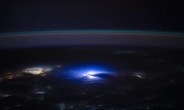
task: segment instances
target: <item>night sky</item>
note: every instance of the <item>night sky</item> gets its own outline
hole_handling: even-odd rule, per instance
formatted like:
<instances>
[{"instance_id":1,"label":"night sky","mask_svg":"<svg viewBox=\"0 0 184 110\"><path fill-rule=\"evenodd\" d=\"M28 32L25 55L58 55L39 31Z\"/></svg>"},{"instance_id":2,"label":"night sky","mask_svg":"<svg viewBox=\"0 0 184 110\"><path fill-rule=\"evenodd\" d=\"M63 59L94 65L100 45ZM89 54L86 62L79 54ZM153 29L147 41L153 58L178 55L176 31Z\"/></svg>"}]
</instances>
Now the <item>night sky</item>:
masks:
<instances>
[{"instance_id":1,"label":"night sky","mask_svg":"<svg viewBox=\"0 0 184 110\"><path fill-rule=\"evenodd\" d=\"M159 1L151 0L142 1L138 0L110 0L112 1L106 0L0 0L0 10L1 14L0 21L0 32L19 32L36 31L59 30L104 30L108 29L117 30L133 30L156 31L169 31L184 32L184 4L177 1L172 2L160 0Z\"/></svg>"}]
</instances>

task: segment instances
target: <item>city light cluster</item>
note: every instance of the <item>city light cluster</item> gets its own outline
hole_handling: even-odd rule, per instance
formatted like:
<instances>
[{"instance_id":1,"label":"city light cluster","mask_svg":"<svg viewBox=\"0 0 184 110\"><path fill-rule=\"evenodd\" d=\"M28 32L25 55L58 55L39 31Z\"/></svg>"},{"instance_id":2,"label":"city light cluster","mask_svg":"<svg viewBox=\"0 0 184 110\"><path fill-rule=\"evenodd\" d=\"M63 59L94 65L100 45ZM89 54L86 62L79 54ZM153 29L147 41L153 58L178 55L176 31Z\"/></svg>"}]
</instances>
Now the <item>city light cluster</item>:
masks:
<instances>
[{"instance_id":1,"label":"city light cluster","mask_svg":"<svg viewBox=\"0 0 184 110\"><path fill-rule=\"evenodd\" d=\"M25 73L36 75L42 75L50 71L52 71L52 68L50 67L34 67L30 68L27 68L22 71Z\"/></svg>"}]
</instances>

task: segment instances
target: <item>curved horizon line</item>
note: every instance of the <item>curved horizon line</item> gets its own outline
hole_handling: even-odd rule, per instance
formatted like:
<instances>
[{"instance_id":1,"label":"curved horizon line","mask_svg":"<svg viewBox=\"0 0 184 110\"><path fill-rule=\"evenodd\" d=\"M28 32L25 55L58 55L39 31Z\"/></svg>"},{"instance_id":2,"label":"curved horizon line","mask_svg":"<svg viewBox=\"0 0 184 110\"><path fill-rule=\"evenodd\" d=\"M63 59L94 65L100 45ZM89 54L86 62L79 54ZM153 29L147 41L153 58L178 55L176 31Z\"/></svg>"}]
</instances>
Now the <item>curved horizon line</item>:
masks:
<instances>
[{"instance_id":1,"label":"curved horizon line","mask_svg":"<svg viewBox=\"0 0 184 110\"><path fill-rule=\"evenodd\" d=\"M171 32L165 31L156 31L152 30L154 31L140 30L118 30L109 29L105 30L51 30L35 31L28 31L22 32L24 31L18 32L10 32L0 33L0 35L30 35L30 34L32 35L37 34L35 35L42 34L57 34L66 33L64 34L69 33L67 34L73 33L71 34L77 33L75 34L79 33L77 34L94 33L92 34L96 33L100 34L101 33L115 33L113 34L119 33L123 33L142 34L140 33L145 34L160 34L175 35L184 35L184 32L179 32L169 31Z\"/></svg>"}]
</instances>

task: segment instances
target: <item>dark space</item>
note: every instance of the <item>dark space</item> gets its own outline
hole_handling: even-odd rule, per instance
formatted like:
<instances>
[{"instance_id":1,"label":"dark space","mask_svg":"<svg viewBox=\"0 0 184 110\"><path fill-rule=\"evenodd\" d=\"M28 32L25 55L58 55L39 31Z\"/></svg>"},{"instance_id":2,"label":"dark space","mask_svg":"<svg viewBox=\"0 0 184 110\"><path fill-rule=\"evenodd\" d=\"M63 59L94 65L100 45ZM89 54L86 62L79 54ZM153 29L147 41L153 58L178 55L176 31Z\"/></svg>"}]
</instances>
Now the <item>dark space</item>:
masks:
<instances>
[{"instance_id":1,"label":"dark space","mask_svg":"<svg viewBox=\"0 0 184 110\"><path fill-rule=\"evenodd\" d=\"M11 0L1 0L0 3L1 16L0 25L0 32L21 32L30 31L67 30L97 30L101 29L102 30L106 29L121 30L133 30L156 31L171 31L184 32L184 24L183 20L184 18L183 14L184 6L183 8L184 3L181 1L174 1L154 0L148 1L126 0L122 1L122 0L77 0L15 0L17 1Z\"/></svg>"}]
</instances>

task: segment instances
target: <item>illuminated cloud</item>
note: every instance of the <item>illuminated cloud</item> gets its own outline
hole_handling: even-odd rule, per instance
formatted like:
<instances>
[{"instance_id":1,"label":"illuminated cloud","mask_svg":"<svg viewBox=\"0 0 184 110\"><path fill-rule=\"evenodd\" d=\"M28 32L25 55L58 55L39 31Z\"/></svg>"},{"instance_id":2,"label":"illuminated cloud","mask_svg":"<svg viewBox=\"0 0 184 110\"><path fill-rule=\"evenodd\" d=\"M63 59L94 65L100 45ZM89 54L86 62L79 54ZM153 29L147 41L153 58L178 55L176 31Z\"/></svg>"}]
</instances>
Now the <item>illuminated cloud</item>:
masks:
<instances>
[{"instance_id":1,"label":"illuminated cloud","mask_svg":"<svg viewBox=\"0 0 184 110\"><path fill-rule=\"evenodd\" d=\"M91 79L98 79L97 75L96 77L95 75L99 73L98 71L87 71L86 74L85 72L83 76L88 78Z\"/></svg>"},{"instance_id":2,"label":"illuminated cloud","mask_svg":"<svg viewBox=\"0 0 184 110\"><path fill-rule=\"evenodd\" d=\"M50 71L52 71L52 68L50 67L34 67L30 68L27 68L22 71L25 73L36 75L42 75Z\"/></svg>"},{"instance_id":3,"label":"illuminated cloud","mask_svg":"<svg viewBox=\"0 0 184 110\"><path fill-rule=\"evenodd\" d=\"M145 79L146 77L145 78L145 73L141 72L134 72L133 76L138 78L141 79Z\"/></svg>"}]
</instances>

